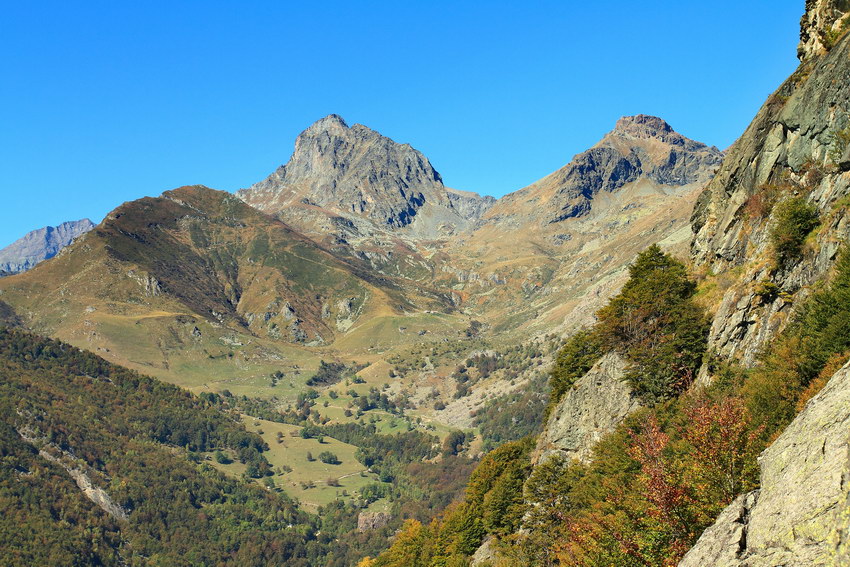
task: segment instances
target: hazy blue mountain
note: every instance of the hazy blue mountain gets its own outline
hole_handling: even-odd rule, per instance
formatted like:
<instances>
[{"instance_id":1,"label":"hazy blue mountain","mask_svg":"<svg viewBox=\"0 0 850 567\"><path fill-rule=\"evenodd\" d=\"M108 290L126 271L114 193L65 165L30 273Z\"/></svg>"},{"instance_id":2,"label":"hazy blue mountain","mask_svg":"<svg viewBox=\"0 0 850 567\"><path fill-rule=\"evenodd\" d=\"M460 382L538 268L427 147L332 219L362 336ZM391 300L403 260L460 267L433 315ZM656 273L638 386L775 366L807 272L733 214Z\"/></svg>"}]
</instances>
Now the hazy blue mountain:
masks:
<instances>
[{"instance_id":1,"label":"hazy blue mountain","mask_svg":"<svg viewBox=\"0 0 850 567\"><path fill-rule=\"evenodd\" d=\"M63 248L68 245L76 238L94 228L94 223L87 218L82 220L65 222L57 226L48 226L32 231L0 251L0 274L7 275L22 272L28 270L43 260L53 257Z\"/></svg>"}]
</instances>

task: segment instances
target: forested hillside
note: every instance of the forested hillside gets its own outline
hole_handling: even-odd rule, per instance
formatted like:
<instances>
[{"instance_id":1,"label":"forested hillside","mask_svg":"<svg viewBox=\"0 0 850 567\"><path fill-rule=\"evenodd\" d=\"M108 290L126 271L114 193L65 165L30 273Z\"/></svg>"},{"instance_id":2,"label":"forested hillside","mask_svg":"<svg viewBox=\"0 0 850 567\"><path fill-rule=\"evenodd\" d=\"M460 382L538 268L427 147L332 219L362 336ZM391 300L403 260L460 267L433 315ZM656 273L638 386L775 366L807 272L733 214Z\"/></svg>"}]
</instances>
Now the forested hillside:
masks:
<instances>
[{"instance_id":1,"label":"forested hillside","mask_svg":"<svg viewBox=\"0 0 850 567\"><path fill-rule=\"evenodd\" d=\"M93 355L56 341L39 338L21 331L0 328L0 405L2 416L2 528L1 564L36 565L165 565L257 565L277 562L310 565L309 555L319 553L310 542L317 526L285 496L267 492L250 483L229 479L199 461L199 453L213 449L231 449L247 460L265 464L263 441L227 416L180 389L111 365Z\"/></svg>"},{"instance_id":2,"label":"forested hillside","mask_svg":"<svg viewBox=\"0 0 850 567\"><path fill-rule=\"evenodd\" d=\"M343 424L318 426L295 413L283 415L268 405L219 395L194 396L184 390L112 364L69 345L12 328L0 327L0 457L0 499L5 513L0 518L0 564L59 565L312 565L345 566L386 546L386 539L404 518L428 519L449 504L465 481L474 461L454 455L462 445L445 444L440 463L421 462L441 452L436 438L417 431L388 435L377 434L374 425ZM275 485L287 471L272 468L266 457L270 448L258 434L246 431L240 418L245 411L281 422L288 421L302 424L301 438L332 437L357 446L357 460L378 474L381 481L366 486L357 500L338 499L310 515ZM358 515L378 498L388 502L393 513L370 530L358 531ZM233 459L245 468L242 477L226 476L212 465Z\"/></svg>"},{"instance_id":3,"label":"forested hillside","mask_svg":"<svg viewBox=\"0 0 850 567\"><path fill-rule=\"evenodd\" d=\"M389 551L360 565L382 567L464 565L482 550L499 565L674 565L732 499L759 486L758 456L850 356L850 254L844 251L828 284L808 298L796 317L751 371L730 363L712 367L716 380L708 387L691 387L696 371L706 354L707 319L694 297L697 288L683 265L653 246L636 259L625 287L598 314L598 324L576 335L562 348L550 378L553 408L563 393L607 351L618 350L630 364L623 378L644 405L597 444L590 458L583 462L554 455L533 465L533 439L507 444L488 455L473 473L463 502L429 525L408 522Z\"/></svg>"}]
</instances>

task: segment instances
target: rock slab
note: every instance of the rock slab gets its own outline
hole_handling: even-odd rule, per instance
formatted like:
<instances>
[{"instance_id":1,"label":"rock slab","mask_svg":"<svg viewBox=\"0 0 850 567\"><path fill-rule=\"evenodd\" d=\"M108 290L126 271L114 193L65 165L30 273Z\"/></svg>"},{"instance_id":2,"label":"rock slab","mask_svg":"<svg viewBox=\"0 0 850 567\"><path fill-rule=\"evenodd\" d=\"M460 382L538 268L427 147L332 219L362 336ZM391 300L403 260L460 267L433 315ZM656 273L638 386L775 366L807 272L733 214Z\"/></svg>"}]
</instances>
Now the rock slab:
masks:
<instances>
[{"instance_id":1,"label":"rock slab","mask_svg":"<svg viewBox=\"0 0 850 567\"><path fill-rule=\"evenodd\" d=\"M610 353L603 356L564 396L552 413L540 437L535 451L536 461L541 462L551 455L559 453L568 459L586 461L591 457L593 448L600 439L615 429L626 417L640 406L623 379L627 368L627 361L617 353Z\"/></svg>"}]
</instances>

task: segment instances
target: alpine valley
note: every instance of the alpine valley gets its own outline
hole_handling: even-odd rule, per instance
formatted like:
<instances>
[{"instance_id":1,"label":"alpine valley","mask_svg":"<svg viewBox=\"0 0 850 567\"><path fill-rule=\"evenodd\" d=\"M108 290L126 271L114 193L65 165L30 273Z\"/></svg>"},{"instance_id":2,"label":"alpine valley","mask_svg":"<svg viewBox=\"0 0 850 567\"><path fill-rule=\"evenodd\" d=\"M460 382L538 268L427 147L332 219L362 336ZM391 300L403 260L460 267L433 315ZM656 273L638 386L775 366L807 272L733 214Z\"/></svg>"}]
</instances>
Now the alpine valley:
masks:
<instances>
[{"instance_id":1,"label":"alpine valley","mask_svg":"<svg viewBox=\"0 0 850 567\"><path fill-rule=\"evenodd\" d=\"M850 3L843 0L806 0L797 71L770 96L742 136L725 152L685 137L660 117L622 116L596 144L553 173L499 199L447 187L427 158L414 148L331 113L299 134L290 159L265 178L233 194L201 186L184 186L120 205L93 227L82 221L32 234L3 251L0 284L0 565L479 566L707 566L850 565L850 253L847 249L850 168Z\"/></svg>"}]
</instances>

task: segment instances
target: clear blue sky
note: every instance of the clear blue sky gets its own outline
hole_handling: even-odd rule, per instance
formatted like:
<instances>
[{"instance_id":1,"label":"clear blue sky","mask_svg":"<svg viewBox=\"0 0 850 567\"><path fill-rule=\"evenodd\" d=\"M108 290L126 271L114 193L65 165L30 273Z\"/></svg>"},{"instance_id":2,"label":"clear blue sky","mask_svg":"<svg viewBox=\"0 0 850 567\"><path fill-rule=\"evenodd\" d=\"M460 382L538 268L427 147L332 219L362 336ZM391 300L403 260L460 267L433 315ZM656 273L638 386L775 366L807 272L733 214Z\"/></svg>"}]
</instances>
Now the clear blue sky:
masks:
<instances>
[{"instance_id":1,"label":"clear blue sky","mask_svg":"<svg viewBox=\"0 0 850 567\"><path fill-rule=\"evenodd\" d=\"M339 113L351 124L360 122L426 153L448 186L499 196L522 187L560 167L600 138L622 114L659 114L686 136L725 148L741 133L769 93L796 67L795 49L804 0L791 0L483 2L5 2L0 23L0 186L4 199L0 215L0 247L37 227L88 216L97 222L119 203L187 184L199 183L231 191L260 180L289 157L296 134L325 114Z\"/></svg>"}]
</instances>

